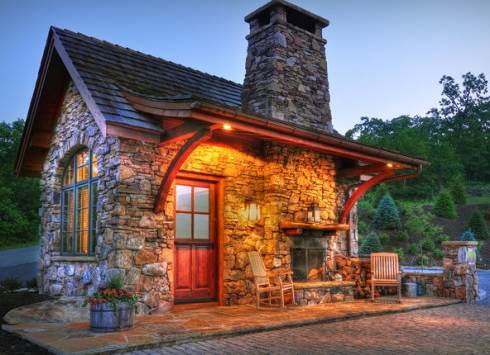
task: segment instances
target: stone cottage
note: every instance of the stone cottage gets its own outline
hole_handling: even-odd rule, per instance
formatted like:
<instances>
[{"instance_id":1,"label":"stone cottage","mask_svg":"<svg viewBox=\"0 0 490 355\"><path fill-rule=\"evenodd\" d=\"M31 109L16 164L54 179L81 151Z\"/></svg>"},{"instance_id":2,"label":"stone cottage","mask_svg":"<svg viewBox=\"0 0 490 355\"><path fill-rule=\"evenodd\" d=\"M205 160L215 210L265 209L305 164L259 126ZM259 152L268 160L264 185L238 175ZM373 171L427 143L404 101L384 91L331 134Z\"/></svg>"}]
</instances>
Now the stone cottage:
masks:
<instances>
[{"instance_id":1,"label":"stone cottage","mask_svg":"<svg viewBox=\"0 0 490 355\"><path fill-rule=\"evenodd\" d=\"M78 33L51 27L49 32L17 160L17 175L41 177L41 247L39 280L41 292L65 296L90 294L113 273L121 273L127 286L139 294L142 302L150 309L166 303L215 301L222 305L253 302L252 281L247 252L259 249L270 271L293 270L298 287L307 281L310 288L326 287L337 276L332 261L335 255L356 256L357 238L355 203L369 188L385 181L406 179L417 175L425 161L348 140L333 130L323 30L329 24L327 20L283 0L273 0L244 18L250 26L245 78L243 85Z\"/></svg>"}]
</instances>

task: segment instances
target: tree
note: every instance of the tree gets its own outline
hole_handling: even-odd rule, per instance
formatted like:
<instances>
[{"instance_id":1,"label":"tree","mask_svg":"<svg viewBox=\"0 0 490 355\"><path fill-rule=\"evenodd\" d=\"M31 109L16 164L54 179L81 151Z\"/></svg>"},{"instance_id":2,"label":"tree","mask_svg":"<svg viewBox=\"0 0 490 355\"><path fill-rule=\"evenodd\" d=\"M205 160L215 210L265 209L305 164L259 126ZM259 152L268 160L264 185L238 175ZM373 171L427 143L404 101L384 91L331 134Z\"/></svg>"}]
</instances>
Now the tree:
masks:
<instances>
[{"instance_id":1,"label":"tree","mask_svg":"<svg viewBox=\"0 0 490 355\"><path fill-rule=\"evenodd\" d=\"M483 215L479 209L476 209L472 214L469 221L467 225L467 228L471 229L474 233L477 239L483 240L485 239L489 239L490 235L487 225L483 216Z\"/></svg>"},{"instance_id":2,"label":"tree","mask_svg":"<svg viewBox=\"0 0 490 355\"><path fill-rule=\"evenodd\" d=\"M17 244L28 243L35 241L38 236L38 231L39 219L38 215L39 201L39 180L34 178L24 178L15 177L14 172L14 165L18 147L22 133L24 124L24 120L17 120L11 123L1 122L0 125L0 248Z\"/></svg>"},{"instance_id":3,"label":"tree","mask_svg":"<svg viewBox=\"0 0 490 355\"><path fill-rule=\"evenodd\" d=\"M359 254L365 256L370 254L374 252L377 252L382 251L383 248L380 242L378 235L374 232L370 232L367 236L362 243L360 248L359 250Z\"/></svg>"},{"instance_id":4,"label":"tree","mask_svg":"<svg viewBox=\"0 0 490 355\"><path fill-rule=\"evenodd\" d=\"M397 229L401 226L399 212L394 201L389 194L385 194L385 196L381 200L377 208L375 216L373 222L374 227L378 229L384 230L389 229Z\"/></svg>"},{"instance_id":5,"label":"tree","mask_svg":"<svg viewBox=\"0 0 490 355\"><path fill-rule=\"evenodd\" d=\"M433 213L437 216L450 219L454 219L457 217L457 213L455 205L451 195L446 191L441 191L438 196L435 204L433 208Z\"/></svg>"},{"instance_id":6,"label":"tree","mask_svg":"<svg viewBox=\"0 0 490 355\"><path fill-rule=\"evenodd\" d=\"M450 190L452 196L455 203L459 205L464 205L466 202L466 195L464 183L462 178L458 177L460 178L455 179L451 185Z\"/></svg>"},{"instance_id":7,"label":"tree","mask_svg":"<svg viewBox=\"0 0 490 355\"><path fill-rule=\"evenodd\" d=\"M470 230L472 229L466 229L459 238L460 241L476 241L476 239L474 233Z\"/></svg>"}]
</instances>

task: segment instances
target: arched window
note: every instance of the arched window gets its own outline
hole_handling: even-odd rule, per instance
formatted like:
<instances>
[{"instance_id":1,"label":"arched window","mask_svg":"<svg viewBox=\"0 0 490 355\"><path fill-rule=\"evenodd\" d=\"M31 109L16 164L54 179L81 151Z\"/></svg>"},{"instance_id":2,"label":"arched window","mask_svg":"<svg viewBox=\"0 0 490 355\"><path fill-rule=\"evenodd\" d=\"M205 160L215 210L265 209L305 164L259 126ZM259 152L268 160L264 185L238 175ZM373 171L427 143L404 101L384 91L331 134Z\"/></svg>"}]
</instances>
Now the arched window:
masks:
<instances>
[{"instance_id":1,"label":"arched window","mask_svg":"<svg viewBox=\"0 0 490 355\"><path fill-rule=\"evenodd\" d=\"M62 197L62 216L61 220L62 254L75 255L90 255L94 253L96 244L95 231L96 222L97 184L97 167L96 156L86 148L77 152L72 158L66 168L63 176Z\"/></svg>"}]
</instances>

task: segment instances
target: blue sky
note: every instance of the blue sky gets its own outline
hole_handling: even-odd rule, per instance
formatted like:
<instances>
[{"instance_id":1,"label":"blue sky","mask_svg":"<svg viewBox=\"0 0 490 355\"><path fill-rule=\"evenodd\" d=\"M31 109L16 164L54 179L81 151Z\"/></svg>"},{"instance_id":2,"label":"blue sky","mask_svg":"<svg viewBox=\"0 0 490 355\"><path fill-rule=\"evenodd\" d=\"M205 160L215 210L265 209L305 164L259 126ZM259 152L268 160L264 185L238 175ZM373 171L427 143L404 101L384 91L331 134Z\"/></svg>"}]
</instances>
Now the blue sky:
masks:
<instances>
[{"instance_id":1,"label":"blue sky","mask_svg":"<svg viewBox=\"0 0 490 355\"><path fill-rule=\"evenodd\" d=\"M323 31L327 41L327 54L334 127L342 133L358 122L361 115L386 119L405 114L423 114L438 103L441 89L438 81L444 73L459 78L464 72L483 73L490 78L490 0L414 0L406 1L378 0L374 1L348 0L292 0L297 4L330 20L330 26ZM85 0L81 1L53 0L0 0L0 120L9 121L26 116L49 26L53 25L80 32L160 57L241 83L243 79L248 27L242 18L267 1L263 0L183 0L177 1L153 0Z\"/></svg>"}]
</instances>

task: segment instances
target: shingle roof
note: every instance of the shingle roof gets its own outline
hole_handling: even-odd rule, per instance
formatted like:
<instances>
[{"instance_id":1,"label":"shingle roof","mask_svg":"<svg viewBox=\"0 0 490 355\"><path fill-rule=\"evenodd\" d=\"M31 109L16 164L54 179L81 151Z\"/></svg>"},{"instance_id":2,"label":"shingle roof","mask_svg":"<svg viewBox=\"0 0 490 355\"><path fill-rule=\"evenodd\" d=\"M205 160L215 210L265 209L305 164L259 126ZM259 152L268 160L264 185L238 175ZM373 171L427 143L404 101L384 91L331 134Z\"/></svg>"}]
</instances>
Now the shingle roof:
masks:
<instances>
[{"instance_id":1,"label":"shingle roof","mask_svg":"<svg viewBox=\"0 0 490 355\"><path fill-rule=\"evenodd\" d=\"M198 71L181 65L78 33L53 27L52 29L58 37L101 112L106 120L133 126L157 130L161 129L158 122L149 116L136 111L125 99L123 92L131 92L151 97L192 97L238 109L241 103L241 85L225 79Z\"/></svg>"}]
</instances>

